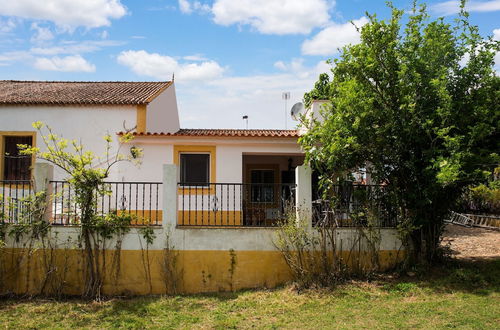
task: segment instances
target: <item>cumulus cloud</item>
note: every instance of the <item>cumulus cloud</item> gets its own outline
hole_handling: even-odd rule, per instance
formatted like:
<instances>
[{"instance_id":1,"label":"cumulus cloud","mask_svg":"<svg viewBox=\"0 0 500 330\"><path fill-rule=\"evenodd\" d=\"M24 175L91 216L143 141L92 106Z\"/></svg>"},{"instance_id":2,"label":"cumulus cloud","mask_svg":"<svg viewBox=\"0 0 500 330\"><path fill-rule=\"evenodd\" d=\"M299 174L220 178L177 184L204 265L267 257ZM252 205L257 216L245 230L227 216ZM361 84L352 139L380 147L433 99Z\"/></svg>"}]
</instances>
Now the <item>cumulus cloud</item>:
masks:
<instances>
[{"instance_id":1,"label":"cumulus cloud","mask_svg":"<svg viewBox=\"0 0 500 330\"><path fill-rule=\"evenodd\" d=\"M121 4L119 0L73 0L69 1L65 0L46 0L42 1L38 0L0 0L0 15L9 16L14 16L27 19L42 20L51 21L64 30L71 30L79 26L89 28L93 28L111 25L111 19L117 19L123 17L127 12L126 8Z\"/></svg>"},{"instance_id":2,"label":"cumulus cloud","mask_svg":"<svg viewBox=\"0 0 500 330\"><path fill-rule=\"evenodd\" d=\"M216 0L212 7L213 19L216 24L227 26L235 24L240 25L248 25L260 32L266 34L276 34L280 35L289 34L309 34L313 28L323 26L328 23L330 17L328 12L335 2L324 0L280 0L276 1L262 0Z\"/></svg>"},{"instance_id":3,"label":"cumulus cloud","mask_svg":"<svg viewBox=\"0 0 500 330\"><path fill-rule=\"evenodd\" d=\"M92 64L79 55L71 55L64 57L57 57L57 56L50 58L37 58L34 63L35 68L42 70L50 71L73 72L95 72L95 65Z\"/></svg>"},{"instance_id":4,"label":"cumulus cloud","mask_svg":"<svg viewBox=\"0 0 500 330\"><path fill-rule=\"evenodd\" d=\"M355 27L359 28L368 23L368 19L365 17L360 17L362 18L342 24L333 23L321 31L312 38L304 41L301 48L303 54L310 55L319 55L328 56L338 53L338 49L349 44L355 44L360 42L360 34Z\"/></svg>"},{"instance_id":5,"label":"cumulus cloud","mask_svg":"<svg viewBox=\"0 0 500 330\"><path fill-rule=\"evenodd\" d=\"M171 79L173 73L178 81L183 82L197 80L207 80L214 79L221 76L225 69L216 62L209 60L196 63L180 63L172 57L155 53L149 53L143 50L135 51L130 50L121 52L117 58L118 63L130 68L133 72L139 75L151 77L158 79L165 80Z\"/></svg>"},{"instance_id":6,"label":"cumulus cloud","mask_svg":"<svg viewBox=\"0 0 500 330\"><path fill-rule=\"evenodd\" d=\"M465 8L468 12L487 12L496 11L500 10L500 0L493 0L489 1L467 1ZM435 4L430 7L433 12L440 15L451 15L459 13L460 9L460 1L456 0L447 1Z\"/></svg>"}]
</instances>

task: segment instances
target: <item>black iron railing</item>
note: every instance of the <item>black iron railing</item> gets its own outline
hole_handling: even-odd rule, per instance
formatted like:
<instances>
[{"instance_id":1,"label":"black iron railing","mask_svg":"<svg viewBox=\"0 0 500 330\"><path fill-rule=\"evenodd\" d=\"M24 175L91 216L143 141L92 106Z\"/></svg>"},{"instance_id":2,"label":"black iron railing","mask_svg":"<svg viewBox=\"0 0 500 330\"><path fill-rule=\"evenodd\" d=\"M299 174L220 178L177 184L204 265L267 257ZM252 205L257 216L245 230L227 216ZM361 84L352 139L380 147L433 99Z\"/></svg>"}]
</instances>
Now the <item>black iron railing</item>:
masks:
<instances>
[{"instance_id":1,"label":"black iron railing","mask_svg":"<svg viewBox=\"0 0 500 330\"><path fill-rule=\"evenodd\" d=\"M29 221L29 219L22 219L26 214L25 210L26 206L26 199L33 194L32 184L30 180L0 180L0 223L17 223L21 221Z\"/></svg>"},{"instance_id":2,"label":"black iron railing","mask_svg":"<svg viewBox=\"0 0 500 330\"><path fill-rule=\"evenodd\" d=\"M162 219L162 214L161 205L162 195L161 182L106 182L96 193L96 213L99 215L105 215L110 213L119 214L132 214L134 219L131 225L142 225L146 224L155 225L161 225ZM51 193L53 197L51 210L52 214L52 223L59 225L68 225L79 224L81 212L79 205L76 201L75 189L69 182L63 181L50 181L51 189Z\"/></svg>"},{"instance_id":3,"label":"black iron railing","mask_svg":"<svg viewBox=\"0 0 500 330\"><path fill-rule=\"evenodd\" d=\"M257 226L264 227L277 225L283 218L288 210L295 207L295 184L256 184L234 183L178 183L178 225L185 226Z\"/></svg>"},{"instance_id":4,"label":"black iron railing","mask_svg":"<svg viewBox=\"0 0 500 330\"><path fill-rule=\"evenodd\" d=\"M374 185L352 184L335 185L330 192L328 199L317 199L312 202L313 210L313 226L363 227L364 226L389 227L396 227L398 222L396 210L384 185Z\"/></svg>"}]
</instances>

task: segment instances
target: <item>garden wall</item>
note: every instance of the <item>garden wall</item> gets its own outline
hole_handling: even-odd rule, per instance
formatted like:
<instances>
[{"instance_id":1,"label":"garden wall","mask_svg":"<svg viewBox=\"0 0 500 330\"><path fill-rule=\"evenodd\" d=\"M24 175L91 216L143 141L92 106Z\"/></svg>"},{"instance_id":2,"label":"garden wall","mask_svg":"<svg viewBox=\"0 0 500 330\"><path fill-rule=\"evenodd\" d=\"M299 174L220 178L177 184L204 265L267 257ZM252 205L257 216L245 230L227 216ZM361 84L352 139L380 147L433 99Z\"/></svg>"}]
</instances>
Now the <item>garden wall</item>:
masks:
<instances>
[{"instance_id":1,"label":"garden wall","mask_svg":"<svg viewBox=\"0 0 500 330\"><path fill-rule=\"evenodd\" d=\"M155 227L152 232L155 238L149 246L139 228L133 228L118 241L112 238L105 243L106 249L99 254L102 262L103 285L102 295L131 295L177 293L193 293L236 290L246 288L266 287L271 288L291 280L291 273L281 254L274 245L276 228L190 228L177 226L177 169L175 165L164 165L162 227ZM0 273L3 292L26 293L75 294L81 294L84 281L84 260L78 236L80 230L75 227L52 226L46 240L42 242L22 236L17 242L13 237L6 237L6 245L0 257ZM353 228L340 228L334 231L338 252L349 264L358 263L367 264L372 262L372 253L364 240L360 239L358 230ZM380 239L376 251L381 270L393 267L403 256L402 246L395 229L380 229ZM304 204L310 197L310 183L304 173L298 173L297 201L307 210L308 206ZM297 171L307 171L300 166Z\"/></svg>"}]
</instances>

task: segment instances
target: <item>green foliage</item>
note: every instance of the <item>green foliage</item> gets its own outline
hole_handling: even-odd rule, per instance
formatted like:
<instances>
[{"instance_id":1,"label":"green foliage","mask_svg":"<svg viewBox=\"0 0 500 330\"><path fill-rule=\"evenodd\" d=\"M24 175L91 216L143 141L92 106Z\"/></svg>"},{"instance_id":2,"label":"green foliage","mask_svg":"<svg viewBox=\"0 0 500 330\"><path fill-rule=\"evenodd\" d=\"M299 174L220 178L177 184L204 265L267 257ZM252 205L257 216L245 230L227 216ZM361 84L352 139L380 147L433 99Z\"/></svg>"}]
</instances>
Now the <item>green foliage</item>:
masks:
<instances>
[{"instance_id":1,"label":"green foliage","mask_svg":"<svg viewBox=\"0 0 500 330\"><path fill-rule=\"evenodd\" d=\"M14 202L9 198L6 203L6 208L17 214L16 218L18 222L10 224L7 223L3 224L4 229L1 231L13 238L15 242L19 242L25 235L32 239L38 239L46 237L50 229L50 225L45 218L45 213L47 205L47 195L45 191L42 191L19 199Z\"/></svg>"},{"instance_id":2,"label":"green foliage","mask_svg":"<svg viewBox=\"0 0 500 330\"><path fill-rule=\"evenodd\" d=\"M380 20L374 15L369 15L369 23L361 28L361 43L344 47L332 70L331 82L322 75L315 89L304 96L306 102L317 95L324 99L326 90L329 102L323 110L324 122L306 121L302 124L310 129L300 140L309 162L319 171L323 188L327 191L354 170L367 168L375 182L387 184L387 192L395 204L400 219L411 222L404 228L413 228L408 234L417 253L427 261L434 258L443 219L468 184L482 181L499 162L500 140L499 136L500 116L500 79L494 70L494 56L500 49L500 43L491 38L483 39L475 26L469 24L467 12L463 11L453 25L442 19L430 20L425 7L415 4L402 27L402 18L405 12L392 7L392 17L387 20Z\"/></svg>"},{"instance_id":3,"label":"green foliage","mask_svg":"<svg viewBox=\"0 0 500 330\"><path fill-rule=\"evenodd\" d=\"M109 135L104 136L105 147L103 156L96 156L93 152L86 150L82 144L75 140L70 140L57 136L50 127L36 121L33 125L42 137L45 147L44 152L39 148L26 145L17 145L23 155L34 155L38 158L50 162L65 171L69 177L68 180L74 190L74 199L80 211L80 217L81 241L85 257L85 286L83 296L99 299L105 268L105 241L113 237L119 238L128 231L127 227L132 221L131 216L126 214L109 214L103 217L96 214L98 198L110 193L104 181L109 175L111 168L116 164L123 161L140 163L141 150L134 147L130 156L125 156L120 153L120 148L124 143L129 142L133 139L133 135L129 132L118 139L119 148L113 156L113 138Z\"/></svg>"},{"instance_id":4,"label":"green foliage","mask_svg":"<svg viewBox=\"0 0 500 330\"><path fill-rule=\"evenodd\" d=\"M309 92L304 93L304 104L306 108L309 108L314 100L328 100L331 93L331 84L329 75L327 73L323 73L319 75L318 81L315 84L314 88ZM332 63L329 60L328 63Z\"/></svg>"},{"instance_id":5,"label":"green foliage","mask_svg":"<svg viewBox=\"0 0 500 330\"><path fill-rule=\"evenodd\" d=\"M95 231L104 239L110 239L114 237L120 237L129 232L131 223L135 218L135 216L128 213L123 212L119 214L114 212L106 214L105 216L95 216L93 224Z\"/></svg>"},{"instance_id":6,"label":"green foliage","mask_svg":"<svg viewBox=\"0 0 500 330\"><path fill-rule=\"evenodd\" d=\"M487 185L485 184L480 184L476 186L469 188L468 194L466 194L466 198L468 203L468 210L472 209L477 212L480 212L492 214L500 214L500 187L497 187L495 184L491 183Z\"/></svg>"},{"instance_id":7,"label":"green foliage","mask_svg":"<svg viewBox=\"0 0 500 330\"><path fill-rule=\"evenodd\" d=\"M156 235L152 226L148 224L146 224L146 225L140 228L139 227L139 232L145 241L147 245L148 246L152 245L155 239L156 239Z\"/></svg>"}]
</instances>

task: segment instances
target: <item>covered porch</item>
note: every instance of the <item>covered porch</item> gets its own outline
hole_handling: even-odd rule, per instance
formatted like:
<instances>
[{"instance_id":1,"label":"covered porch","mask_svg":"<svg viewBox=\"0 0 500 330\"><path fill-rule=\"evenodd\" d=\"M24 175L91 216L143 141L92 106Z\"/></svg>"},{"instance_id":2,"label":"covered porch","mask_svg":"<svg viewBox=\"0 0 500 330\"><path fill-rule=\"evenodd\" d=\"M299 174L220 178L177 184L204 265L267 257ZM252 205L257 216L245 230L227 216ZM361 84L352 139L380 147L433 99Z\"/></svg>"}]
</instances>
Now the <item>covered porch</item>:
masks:
<instances>
[{"instance_id":1,"label":"covered porch","mask_svg":"<svg viewBox=\"0 0 500 330\"><path fill-rule=\"evenodd\" d=\"M177 225L182 226L223 226L268 227L278 225L288 211L294 210L296 204L297 172L297 166L303 165L304 158L303 154L257 153L242 153L241 162L236 166L241 166L241 182L217 182L195 183L178 182L178 206Z\"/></svg>"}]
</instances>

